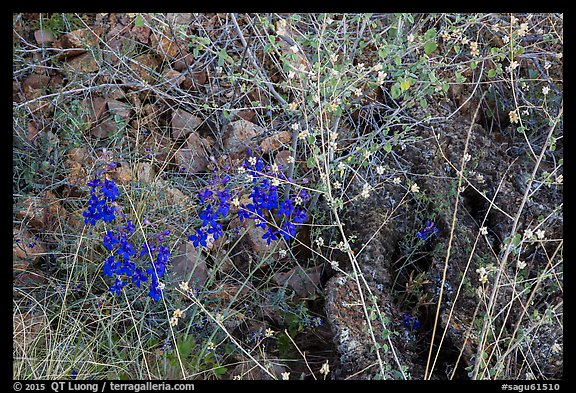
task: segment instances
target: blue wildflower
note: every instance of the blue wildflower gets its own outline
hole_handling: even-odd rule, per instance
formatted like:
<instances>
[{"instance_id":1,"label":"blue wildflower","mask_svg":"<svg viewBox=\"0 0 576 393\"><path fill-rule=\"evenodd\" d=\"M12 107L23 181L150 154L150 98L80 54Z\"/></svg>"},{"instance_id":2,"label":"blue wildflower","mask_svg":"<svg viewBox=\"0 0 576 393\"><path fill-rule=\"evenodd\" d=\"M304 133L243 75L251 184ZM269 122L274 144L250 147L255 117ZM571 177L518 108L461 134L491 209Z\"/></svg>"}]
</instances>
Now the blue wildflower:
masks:
<instances>
[{"instance_id":1,"label":"blue wildflower","mask_svg":"<svg viewBox=\"0 0 576 393\"><path fill-rule=\"evenodd\" d=\"M415 317L407 313L404 313L403 316L402 323L405 328L413 330L417 330L420 328L420 324L419 320Z\"/></svg>"},{"instance_id":2,"label":"blue wildflower","mask_svg":"<svg viewBox=\"0 0 576 393\"><path fill-rule=\"evenodd\" d=\"M417 237L418 237L423 240L426 240L433 235L439 232L439 229L435 226L434 222L427 220L426 223L425 228L417 233Z\"/></svg>"}]
</instances>

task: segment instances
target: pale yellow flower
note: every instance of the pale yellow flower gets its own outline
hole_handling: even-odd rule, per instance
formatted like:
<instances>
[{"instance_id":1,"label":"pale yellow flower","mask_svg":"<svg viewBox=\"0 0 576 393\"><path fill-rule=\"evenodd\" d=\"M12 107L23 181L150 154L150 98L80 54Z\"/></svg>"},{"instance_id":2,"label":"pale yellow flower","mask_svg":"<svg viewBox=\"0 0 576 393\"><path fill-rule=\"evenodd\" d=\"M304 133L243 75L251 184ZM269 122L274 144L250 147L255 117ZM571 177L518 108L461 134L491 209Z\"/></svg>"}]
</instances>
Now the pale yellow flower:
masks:
<instances>
[{"instance_id":1,"label":"pale yellow flower","mask_svg":"<svg viewBox=\"0 0 576 393\"><path fill-rule=\"evenodd\" d=\"M471 50L471 54L474 56L478 56L480 53L478 47L478 43L476 42L471 42L470 45Z\"/></svg>"},{"instance_id":2,"label":"pale yellow flower","mask_svg":"<svg viewBox=\"0 0 576 393\"><path fill-rule=\"evenodd\" d=\"M281 373L282 379L283 380L289 380L290 372L283 372Z\"/></svg>"},{"instance_id":3,"label":"pale yellow flower","mask_svg":"<svg viewBox=\"0 0 576 393\"><path fill-rule=\"evenodd\" d=\"M513 110L515 111L510 111L509 114L510 122L514 124L519 122L520 117L519 116L517 110Z\"/></svg>"},{"instance_id":4,"label":"pale yellow flower","mask_svg":"<svg viewBox=\"0 0 576 393\"><path fill-rule=\"evenodd\" d=\"M189 286L188 282L181 282L179 285L180 289L185 292L187 292L189 290Z\"/></svg>"},{"instance_id":5,"label":"pale yellow flower","mask_svg":"<svg viewBox=\"0 0 576 393\"><path fill-rule=\"evenodd\" d=\"M320 372L323 376L324 374L324 380L330 371L328 360L321 366Z\"/></svg>"},{"instance_id":6,"label":"pale yellow flower","mask_svg":"<svg viewBox=\"0 0 576 393\"><path fill-rule=\"evenodd\" d=\"M183 316L183 313L180 308L176 309L173 313L173 317L175 318L179 318Z\"/></svg>"},{"instance_id":7,"label":"pale yellow flower","mask_svg":"<svg viewBox=\"0 0 576 393\"><path fill-rule=\"evenodd\" d=\"M171 327L172 326L176 326L178 323L178 318L174 317L171 317L169 322L170 322Z\"/></svg>"},{"instance_id":8,"label":"pale yellow flower","mask_svg":"<svg viewBox=\"0 0 576 393\"><path fill-rule=\"evenodd\" d=\"M525 261L518 261L517 264L517 268L520 270L524 269L526 266L527 265Z\"/></svg>"},{"instance_id":9,"label":"pale yellow flower","mask_svg":"<svg viewBox=\"0 0 576 393\"><path fill-rule=\"evenodd\" d=\"M274 332L271 328L267 328L265 331L265 337L268 338L273 336L274 334Z\"/></svg>"},{"instance_id":10,"label":"pale yellow flower","mask_svg":"<svg viewBox=\"0 0 576 393\"><path fill-rule=\"evenodd\" d=\"M487 227L484 226L480 228L480 234L483 235L487 235L488 233Z\"/></svg>"},{"instance_id":11,"label":"pale yellow flower","mask_svg":"<svg viewBox=\"0 0 576 393\"><path fill-rule=\"evenodd\" d=\"M418 187L417 183L413 183L410 190L413 193L418 193L420 190L419 185Z\"/></svg>"}]
</instances>

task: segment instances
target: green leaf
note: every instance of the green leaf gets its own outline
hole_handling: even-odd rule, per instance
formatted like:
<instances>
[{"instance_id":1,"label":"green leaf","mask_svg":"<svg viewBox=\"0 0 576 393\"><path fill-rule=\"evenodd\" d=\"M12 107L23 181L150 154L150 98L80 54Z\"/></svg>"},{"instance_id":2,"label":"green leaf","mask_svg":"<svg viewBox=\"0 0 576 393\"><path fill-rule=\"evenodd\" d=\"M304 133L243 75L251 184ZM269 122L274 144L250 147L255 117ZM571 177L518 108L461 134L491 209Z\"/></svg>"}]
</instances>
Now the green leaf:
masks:
<instances>
[{"instance_id":1,"label":"green leaf","mask_svg":"<svg viewBox=\"0 0 576 393\"><path fill-rule=\"evenodd\" d=\"M520 243L522 238L520 234L517 234L512 238L511 243L514 247L518 246Z\"/></svg>"},{"instance_id":2,"label":"green leaf","mask_svg":"<svg viewBox=\"0 0 576 393\"><path fill-rule=\"evenodd\" d=\"M140 27L144 26L145 22L145 20L142 16L141 14L137 14L139 15L135 18L134 23L136 27Z\"/></svg>"},{"instance_id":3,"label":"green leaf","mask_svg":"<svg viewBox=\"0 0 576 393\"><path fill-rule=\"evenodd\" d=\"M225 374L228 370L229 369L223 366L218 366L213 369L214 374L218 377L220 377Z\"/></svg>"},{"instance_id":4,"label":"green leaf","mask_svg":"<svg viewBox=\"0 0 576 393\"><path fill-rule=\"evenodd\" d=\"M314 157L309 157L307 160L307 165L308 169L310 169L314 168L315 164L315 162L316 162Z\"/></svg>"},{"instance_id":5,"label":"green leaf","mask_svg":"<svg viewBox=\"0 0 576 393\"><path fill-rule=\"evenodd\" d=\"M495 77L496 75L496 70L494 69L490 69L488 72L488 77L491 78Z\"/></svg>"},{"instance_id":6,"label":"green leaf","mask_svg":"<svg viewBox=\"0 0 576 393\"><path fill-rule=\"evenodd\" d=\"M425 98L421 98L423 99L419 100L419 104L422 109L426 109L428 105L427 100Z\"/></svg>"},{"instance_id":7,"label":"green leaf","mask_svg":"<svg viewBox=\"0 0 576 393\"><path fill-rule=\"evenodd\" d=\"M431 28L425 32L424 36L427 40L431 40L435 38L436 38L437 33L435 28Z\"/></svg>"},{"instance_id":8,"label":"green leaf","mask_svg":"<svg viewBox=\"0 0 576 393\"><path fill-rule=\"evenodd\" d=\"M391 95L393 99L397 99L401 94L401 91L400 84L397 82L393 84L391 88Z\"/></svg>"},{"instance_id":9,"label":"green leaf","mask_svg":"<svg viewBox=\"0 0 576 393\"><path fill-rule=\"evenodd\" d=\"M456 53L460 53L460 45L456 44L454 45L454 49Z\"/></svg>"},{"instance_id":10,"label":"green leaf","mask_svg":"<svg viewBox=\"0 0 576 393\"><path fill-rule=\"evenodd\" d=\"M390 142L388 141L387 141L383 148L384 148L385 152L390 153L392 150L392 146Z\"/></svg>"},{"instance_id":11,"label":"green leaf","mask_svg":"<svg viewBox=\"0 0 576 393\"><path fill-rule=\"evenodd\" d=\"M424 45L424 49L425 53L429 55L437 49L437 45L435 41L427 41Z\"/></svg>"},{"instance_id":12,"label":"green leaf","mask_svg":"<svg viewBox=\"0 0 576 393\"><path fill-rule=\"evenodd\" d=\"M400 82L400 88L404 91L408 90L410 86L410 81L408 79L404 79L404 80Z\"/></svg>"}]
</instances>

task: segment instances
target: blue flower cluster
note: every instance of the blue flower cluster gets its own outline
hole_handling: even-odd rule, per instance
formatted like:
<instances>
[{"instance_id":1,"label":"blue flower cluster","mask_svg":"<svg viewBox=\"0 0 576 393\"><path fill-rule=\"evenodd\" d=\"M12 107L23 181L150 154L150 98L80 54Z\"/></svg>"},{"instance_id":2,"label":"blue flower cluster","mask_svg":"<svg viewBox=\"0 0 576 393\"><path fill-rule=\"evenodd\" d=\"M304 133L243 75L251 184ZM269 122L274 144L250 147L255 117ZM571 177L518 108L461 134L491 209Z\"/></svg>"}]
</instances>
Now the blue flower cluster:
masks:
<instances>
[{"instance_id":1,"label":"blue flower cluster","mask_svg":"<svg viewBox=\"0 0 576 393\"><path fill-rule=\"evenodd\" d=\"M417 237L418 237L423 240L426 240L431 236L439 232L439 229L435 226L434 222L427 220L426 223L425 228L417 233Z\"/></svg>"},{"instance_id":2,"label":"blue flower cluster","mask_svg":"<svg viewBox=\"0 0 576 393\"><path fill-rule=\"evenodd\" d=\"M217 178L212 180L206 189L198 193L200 203L204 205L198 215L202 220L202 226L195 229L195 233L189 236L189 240L193 241L194 246L197 247L200 245L205 246L210 233L215 241L224 234L222 226L217 220L226 216L230 210L230 193L228 189L218 190L218 188L225 187L230 180L229 175L222 178Z\"/></svg>"},{"instance_id":3,"label":"blue flower cluster","mask_svg":"<svg viewBox=\"0 0 576 393\"><path fill-rule=\"evenodd\" d=\"M419 320L415 317L407 313L404 313L403 316L402 323L405 328L413 330L417 330L420 328L420 324Z\"/></svg>"},{"instance_id":4,"label":"blue flower cluster","mask_svg":"<svg viewBox=\"0 0 576 393\"><path fill-rule=\"evenodd\" d=\"M285 181L293 182L281 172L281 166L266 166L262 159L251 156L240 166L248 178L252 189L249 197L252 203L242 204L238 201L240 194L234 195L234 199L238 206L238 217L241 222L245 219L251 219L255 221L257 226L264 230L263 238L268 244L279 239L281 235L287 242L296 235L297 228L304 223L307 217L305 210L299 207L309 200L309 195L306 190L302 189L285 199L280 198L280 184ZM231 193L225 188L230 179L229 175L222 178L218 178L212 181L207 188L199 193L200 203L204 205L199 215L202 220L202 224L188 239L193 241L195 248L199 245L205 246L210 233L215 241L222 235L222 225L217 221L227 216L230 211ZM270 225L271 221L277 224Z\"/></svg>"},{"instance_id":5,"label":"blue flower cluster","mask_svg":"<svg viewBox=\"0 0 576 393\"><path fill-rule=\"evenodd\" d=\"M160 233L151 235L137 248L131 240L134 234L135 228L131 220L127 219L125 225L116 226L106 231L103 237L103 245L112 254L104 260L103 275L116 278L114 284L109 288L112 293L119 295L122 290L130 281L139 288L142 282L150 280L150 289L148 294L155 302L163 296L159 279L164 276L169 264L170 251L166 244L166 236L170 235L170 230L166 230ZM98 177L88 183L92 190L88 209L83 213L86 223L94 226L99 219L108 222L115 220L114 207L110 204L118 198L119 193L114 181L105 179L103 183Z\"/></svg>"},{"instance_id":6,"label":"blue flower cluster","mask_svg":"<svg viewBox=\"0 0 576 393\"><path fill-rule=\"evenodd\" d=\"M98 177L87 183L91 188L91 195L88 208L83 214L85 224L95 225L97 221L101 219L105 222L109 222L115 219L115 209L112 204L120 194L113 180L104 179L104 181Z\"/></svg>"}]
</instances>

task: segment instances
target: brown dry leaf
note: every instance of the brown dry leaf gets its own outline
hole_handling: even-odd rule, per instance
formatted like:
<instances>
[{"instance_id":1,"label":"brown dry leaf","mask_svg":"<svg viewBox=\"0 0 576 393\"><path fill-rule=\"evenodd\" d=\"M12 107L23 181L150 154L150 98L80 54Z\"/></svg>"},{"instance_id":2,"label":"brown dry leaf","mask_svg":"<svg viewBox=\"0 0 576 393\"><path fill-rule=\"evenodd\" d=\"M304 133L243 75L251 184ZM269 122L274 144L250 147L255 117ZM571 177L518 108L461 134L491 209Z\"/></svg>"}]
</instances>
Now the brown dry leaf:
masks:
<instances>
[{"instance_id":1,"label":"brown dry leaf","mask_svg":"<svg viewBox=\"0 0 576 393\"><path fill-rule=\"evenodd\" d=\"M190 134L194 133L202 124L202 119L185 111L181 109L179 109L173 112L171 124L172 128L172 133L171 131L172 138L177 139L186 137Z\"/></svg>"},{"instance_id":2,"label":"brown dry leaf","mask_svg":"<svg viewBox=\"0 0 576 393\"><path fill-rule=\"evenodd\" d=\"M314 294L319 289L321 266L317 266L310 269L304 270L301 266L297 266L287 272L283 273L281 272L277 273L273 276L276 283L283 286L285 285L293 289L297 296L304 298Z\"/></svg>"},{"instance_id":3,"label":"brown dry leaf","mask_svg":"<svg viewBox=\"0 0 576 393\"><path fill-rule=\"evenodd\" d=\"M284 145L290 143L291 139L291 134L286 131L281 131L280 133L271 136L264 139L261 144L262 152L267 153L278 149Z\"/></svg>"},{"instance_id":4,"label":"brown dry leaf","mask_svg":"<svg viewBox=\"0 0 576 393\"><path fill-rule=\"evenodd\" d=\"M262 127L243 119L240 119L228 124L225 129L223 139L224 148L231 153L238 153L242 151L247 147L252 146L252 138L262 134L264 131Z\"/></svg>"},{"instance_id":5,"label":"brown dry leaf","mask_svg":"<svg viewBox=\"0 0 576 393\"><path fill-rule=\"evenodd\" d=\"M172 259L172 270L179 276L178 281L188 281L190 286L191 287L202 288L208 279L208 270L204 256L194 247L193 243L188 241L180 246L178 255Z\"/></svg>"},{"instance_id":6,"label":"brown dry leaf","mask_svg":"<svg viewBox=\"0 0 576 393\"><path fill-rule=\"evenodd\" d=\"M29 231L17 227L13 227L13 270L16 271L26 270L31 265L35 263L39 257L46 254L46 250L42 243L38 242L35 238Z\"/></svg>"}]
</instances>

